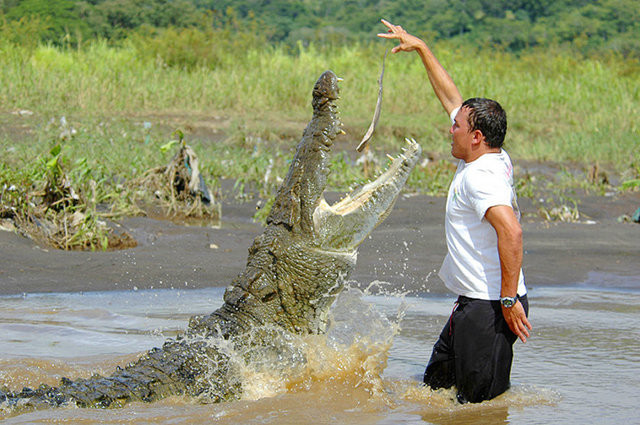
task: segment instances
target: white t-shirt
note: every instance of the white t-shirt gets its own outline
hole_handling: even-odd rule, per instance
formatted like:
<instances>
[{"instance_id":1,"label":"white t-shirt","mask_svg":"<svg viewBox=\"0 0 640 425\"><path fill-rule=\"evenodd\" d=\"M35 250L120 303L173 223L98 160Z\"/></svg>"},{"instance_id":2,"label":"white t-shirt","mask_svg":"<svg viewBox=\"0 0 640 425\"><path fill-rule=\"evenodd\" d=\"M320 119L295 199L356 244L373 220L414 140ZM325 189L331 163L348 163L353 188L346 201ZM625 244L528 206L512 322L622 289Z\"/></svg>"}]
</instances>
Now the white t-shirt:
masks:
<instances>
[{"instance_id":1,"label":"white t-shirt","mask_svg":"<svg viewBox=\"0 0 640 425\"><path fill-rule=\"evenodd\" d=\"M520 214L517 204L517 199L513 185L513 168L509 155L502 149L500 153L488 153L469 163L461 160L449 189L446 209L445 228L448 251L439 273L446 286L456 294L478 299L495 300L500 299L501 281L501 271L497 245L497 236L495 230L484 216L489 207L500 205L511 206L520 220ZM520 270L517 294L523 296L526 292L522 270Z\"/></svg>"}]
</instances>

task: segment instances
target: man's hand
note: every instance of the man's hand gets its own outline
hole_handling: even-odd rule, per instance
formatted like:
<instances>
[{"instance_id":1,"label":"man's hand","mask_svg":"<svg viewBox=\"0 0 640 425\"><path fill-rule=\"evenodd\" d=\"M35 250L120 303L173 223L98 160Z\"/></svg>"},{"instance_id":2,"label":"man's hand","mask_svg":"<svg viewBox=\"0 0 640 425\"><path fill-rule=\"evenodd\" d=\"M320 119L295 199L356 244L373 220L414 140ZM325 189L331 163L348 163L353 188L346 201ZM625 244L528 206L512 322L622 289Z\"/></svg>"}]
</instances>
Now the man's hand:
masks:
<instances>
[{"instance_id":1,"label":"man's hand","mask_svg":"<svg viewBox=\"0 0 640 425\"><path fill-rule=\"evenodd\" d=\"M394 25L383 19L380 21L389 28L388 33L382 33L378 34L378 37L390 39L395 39L399 40L400 44L392 49L392 53L396 53L400 51L404 51L408 52L421 49L426 47L426 44L420 39L408 33L400 26Z\"/></svg>"},{"instance_id":2,"label":"man's hand","mask_svg":"<svg viewBox=\"0 0 640 425\"><path fill-rule=\"evenodd\" d=\"M524 343L526 343L526 338L530 336L529 330L532 330L532 326L527 318L522 305L518 300L513 307L507 308L502 305L502 312L506 322L513 333Z\"/></svg>"},{"instance_id":3,"label":"man's hand","mask_svg":"<svg viewBox=\"0 0 640 425\"><path fill-rule=\"evenodd\" d=\"M399 40L399 44L392 49L392 53L403 51L409 52L416 51L420 57L427 72L429 80L433 88L436 95L442 104L448 115L456 108L463 104L463 100L461 94L451 78L433 54L424 41L408 33L400 26L394 25L383 19L381 21L388 29L388 33L382 33L377 35L382 38L393 39ZM420 83L416 82L417 88Z\"/></svg>"}]
</instances>

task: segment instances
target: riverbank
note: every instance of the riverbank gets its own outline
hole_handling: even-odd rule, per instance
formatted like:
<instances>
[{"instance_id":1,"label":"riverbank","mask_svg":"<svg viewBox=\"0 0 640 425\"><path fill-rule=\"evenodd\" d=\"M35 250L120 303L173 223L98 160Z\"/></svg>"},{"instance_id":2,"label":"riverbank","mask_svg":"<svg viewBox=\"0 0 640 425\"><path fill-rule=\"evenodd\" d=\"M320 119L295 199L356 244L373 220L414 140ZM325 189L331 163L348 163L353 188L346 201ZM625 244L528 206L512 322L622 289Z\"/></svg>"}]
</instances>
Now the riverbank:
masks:
<instances>
[{"instance_id":1,"label":"riverbank","mask_svg":"<svg viewBox=\"0 0 640 425\"><path fill-rule=\"evenodd\" d=\"M250 220L256 209L256 203L231 200L222 204L222 224L220 228L189 227L169 222L140 217L128 218L120 222L121 226L138 241L138 246L127 250L104 252L68 252L38 247L35 243L12 232L0 231L0 295L47 292L76 292L170 288L191 289L228 285L245 267L248 249L255 237L262 232L262 227ZM587 285L634 289L640 289L640 224L617 221L622 214L631 215L640 204L640 192L606 197L589 197L581 200L581 222L571 223L547 222L538 217L530 200L521 199L525 245L524 270L529 287L556 285ZM360 247L357 266L350 278L364 286L376 280L390 283L393 290L409 291L413 294L448 292L436 274L446 251L443 223L445 198L403 194L391 214Z\"/></svg>"}]
</instances>

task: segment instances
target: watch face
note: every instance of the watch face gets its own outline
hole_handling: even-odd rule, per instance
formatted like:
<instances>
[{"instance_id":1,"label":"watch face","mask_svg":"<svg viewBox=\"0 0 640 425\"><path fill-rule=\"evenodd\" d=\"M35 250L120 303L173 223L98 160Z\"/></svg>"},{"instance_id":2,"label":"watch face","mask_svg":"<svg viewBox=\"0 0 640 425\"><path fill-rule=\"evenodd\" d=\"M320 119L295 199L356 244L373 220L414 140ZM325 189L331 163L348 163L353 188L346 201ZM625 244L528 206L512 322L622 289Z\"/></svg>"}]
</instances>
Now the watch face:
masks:
<instances>
[{"instance_id":1,"label":"watch face","mask_svg":"<svg viewBox=\"0 0 640 425\"><path fill-rule=\"evenodd\" d=\"M512 307L515 303L515 299L513 298L506 297L501 299L501 302L504 307L508 308Z\"/></svg>"}]
</instances>

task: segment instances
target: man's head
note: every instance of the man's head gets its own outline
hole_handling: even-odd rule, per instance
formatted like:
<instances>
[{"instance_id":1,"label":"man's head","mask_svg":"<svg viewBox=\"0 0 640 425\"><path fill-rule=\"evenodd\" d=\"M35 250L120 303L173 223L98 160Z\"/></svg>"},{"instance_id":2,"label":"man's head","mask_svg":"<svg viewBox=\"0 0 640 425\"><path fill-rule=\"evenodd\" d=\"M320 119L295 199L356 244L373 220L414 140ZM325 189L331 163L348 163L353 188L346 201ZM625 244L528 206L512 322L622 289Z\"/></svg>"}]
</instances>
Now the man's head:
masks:
<instances>
[{"instance_id":1,"label":"man's head","mask_svg":"<svg viewBox=\"0 0 640 425\"><path fill-rule=\"evenodd\" d=\"M506 113L499 103L493 100L484 98L470 98L463 103L461 108L468 108L468 123L471 131L480 130L484 136L486 144L491 148L501 148L503 144L507 128L507 120Z\"/></svg>"}]
</instances>

